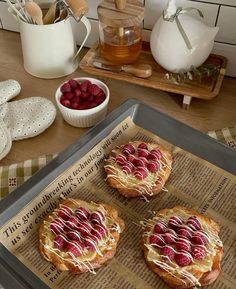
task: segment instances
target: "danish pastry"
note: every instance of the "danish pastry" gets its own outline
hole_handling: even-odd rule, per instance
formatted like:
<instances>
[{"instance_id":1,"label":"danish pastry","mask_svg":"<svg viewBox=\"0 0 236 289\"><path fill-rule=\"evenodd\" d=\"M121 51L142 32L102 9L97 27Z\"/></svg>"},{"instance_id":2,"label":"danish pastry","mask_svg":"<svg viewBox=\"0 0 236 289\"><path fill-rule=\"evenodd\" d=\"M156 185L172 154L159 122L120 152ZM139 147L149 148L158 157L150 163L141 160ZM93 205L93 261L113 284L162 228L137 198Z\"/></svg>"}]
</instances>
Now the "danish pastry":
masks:
<instances>
[{"instance_id":1,"label":"danish pastry","mask_svg":"<svg viewBox=\"0 0 236 289\"><path fill-rule=\"evenodd\" d=\"M46 260L51 262L56 266L58 270L65 271L71 271L75 273L83 273L88 271L95 273L95 269L100 267L104 263L115 255L118 241L125 226L123 220L119 218L116 209L106 204L90 202L90 203L77 199L66 199L49 215L46 218L41 225L39 231L39 240L40 238L39 248L42 255Z\"/></svg>"},{"instance_id":2,"label":"danish pastry","mask_svg":"<svg viewBox=\"0 0 236 289\"><path fill-rule=\"evenodd\" d=\"M140 196L149 197L158 193L163 189L164 185L170 174L172 163L172 157L170 153L160 145L155 143L146 143L138 141L134 141L117 147L112 151L110 156L106 159L104 168L107 173L107 181L110 186L117 189L120 193L126 197L133 197Z\"/></svg>"},{"instance_id":3,"label":"danish pastry","mask_svg":"<svg viewBox=\"0 0 236 289\"><path fill-rule=\"evenodd\" d=\"M144 231L142 243L142 247L144 252L144 257L149 268L157 274L172 288L176 288L180 289L191 288L195 286L202 286L211 284L218 276L220 272L220 263L223 252L223 245L218 235L219 231L218 225L211 219L190 209L181 206L177 206L171 209L164 209L158 212L154 218L143 223L144 227Z\"/></svg>"}]
</instances>

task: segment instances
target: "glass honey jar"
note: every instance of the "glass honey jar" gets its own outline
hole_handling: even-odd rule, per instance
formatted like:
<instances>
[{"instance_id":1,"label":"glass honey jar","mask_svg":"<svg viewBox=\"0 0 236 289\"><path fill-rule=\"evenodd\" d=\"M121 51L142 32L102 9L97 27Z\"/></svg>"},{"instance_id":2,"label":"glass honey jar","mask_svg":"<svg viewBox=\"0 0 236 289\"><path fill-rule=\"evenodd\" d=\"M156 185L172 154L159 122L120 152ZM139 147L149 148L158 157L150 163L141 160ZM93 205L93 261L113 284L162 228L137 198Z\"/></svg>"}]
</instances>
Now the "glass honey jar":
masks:
<instances>
[{"instance_id":1,"label":"glass honey jar","mask_svg":"<svg viewBox=\"0 0 236 289\"><path fill-rule=\"evenodd\" d=\"M102 57L107 60L115 64L126 64L133 63L138 57L142 48L142 23L144 16L144 8L139 0L105 0L98 6L99 28L100 52Z\"/></svg>"}]
</instances>

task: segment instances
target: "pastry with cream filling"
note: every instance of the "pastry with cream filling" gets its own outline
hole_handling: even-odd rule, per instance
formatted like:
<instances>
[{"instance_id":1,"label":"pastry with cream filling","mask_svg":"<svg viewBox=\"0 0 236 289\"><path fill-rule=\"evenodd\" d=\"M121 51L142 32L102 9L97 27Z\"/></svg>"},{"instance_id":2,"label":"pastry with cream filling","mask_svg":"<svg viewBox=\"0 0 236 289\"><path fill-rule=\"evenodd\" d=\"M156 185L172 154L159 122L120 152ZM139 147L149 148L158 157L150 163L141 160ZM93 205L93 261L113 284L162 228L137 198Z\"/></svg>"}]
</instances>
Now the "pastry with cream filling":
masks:
<instances>
[{"instance_id":1,"label":"pastry with cream filling","mask_svg":"<svg viewBox=\"0 0 236 289\"><path fill-rule=\"evenodd\" d=\"M177 206L171 209L163 209L157 213L153 219L143 222L144 230L142 245L146 262L150 269L160 276L170 287L179 289L192 288L196 286L202 286L211 284L218 276L220 272L220 263L223 252L223 245L219 237L219 226L211 219L190 209L181 206Z\"/></svg>"},{"instance_id":2,"label":"pastry with cream filling","mask_svg":"<svg viewBox=\"0 0 236 289\"><path fill-rule=\"evenodd\" d=\"M65 271L71 271L75 273L83 273L88 271L95 273L95 269L100 267L115 255L120 235L125 226L123 220L118 217L118 211L109 205L100 203L87 202L77 199L66 199L50 214L46 218L41 225L39 231L39 237L40 241L39 246L41 254L46 260L51 262L56 266L58 270Z\"/></svg>"},{"instance_id":3,"label":"pastry with cream filling","mask_svg":"<svg viewBox=\"0 0 236 289\"><path fill-rule=\"evenodd\" d=\"M117 147L113 149L108 159L106 159L104 168L107 173L107 181L110 186L117 189L120 193L126 197L138 197L136 196L150 197L160 192L163 188L170 174L172 165L172 158L171 153L160 145L155 143L146 143L139 141L134 141Z\"/></svg>"}]
</instances>

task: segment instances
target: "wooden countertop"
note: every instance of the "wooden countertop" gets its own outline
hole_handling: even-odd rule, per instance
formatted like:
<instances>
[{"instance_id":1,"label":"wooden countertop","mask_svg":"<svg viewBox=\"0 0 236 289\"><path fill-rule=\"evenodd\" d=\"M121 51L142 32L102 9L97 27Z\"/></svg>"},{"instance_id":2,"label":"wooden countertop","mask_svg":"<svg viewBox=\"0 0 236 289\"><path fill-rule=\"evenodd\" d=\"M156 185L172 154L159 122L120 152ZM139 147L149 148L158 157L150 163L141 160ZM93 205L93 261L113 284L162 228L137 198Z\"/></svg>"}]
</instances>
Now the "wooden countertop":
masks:
<instances>
[{"instance_id":1,"label":"wooden countertop","mask_svg":"<svg viewBox=\"0 0 236 289\"><path fill-rule=\"evenodd\" d=\"M167 114L199 130L204 131L213 130L229 126L234 126L236 123L236 79L225 77L220 94L212 100L206 101L197 99L193 99L189 110L184 110L181 108L182 102L182 97L178 95L147 88L109 79L105 80L110 89L111 97L109 105L109 111L113 110L126 100L134 97ZM36 78L25 72L23 65L23 60L19 33L10 32L0 29L0 37L1 41L0 48L0 81L11 79L18 80L22 88L21 93L13 100L17 100L33 96L42 96L54 101L54 94L58 86L66 80L74 77L87 76L91 76L79 70L66 77L52 80L47 80ZM69 125L64 121L59 111L58 112L55 121L47 130L38 136L33 138L14 142L10 152L4 159L0 161L0 165L7 165L28 159L45 154L57 153L63 150L79 138L87 129L76 128Z\"/></svg>"}]
</instances>

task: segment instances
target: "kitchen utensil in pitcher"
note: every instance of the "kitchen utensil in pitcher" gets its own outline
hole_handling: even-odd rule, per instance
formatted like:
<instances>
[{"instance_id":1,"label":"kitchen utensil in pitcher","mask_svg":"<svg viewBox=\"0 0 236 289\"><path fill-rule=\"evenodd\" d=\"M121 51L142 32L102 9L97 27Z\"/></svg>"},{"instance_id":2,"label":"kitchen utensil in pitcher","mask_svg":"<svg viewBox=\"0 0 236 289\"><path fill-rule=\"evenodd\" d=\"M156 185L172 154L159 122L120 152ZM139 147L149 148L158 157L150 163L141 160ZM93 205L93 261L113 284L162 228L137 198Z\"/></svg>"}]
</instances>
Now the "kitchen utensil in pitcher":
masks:
<instances>
[{"instance_id":1,"label":"kitchen utensil in pitcher","mask_svg":"<svg viewBox=\"0 0 236 289\"><path fill-rule=\"evenodd\" d=\"M32 1L30 1L25 3L25 7L26 11L37 24L42 25L43 25L43 14L41 9L39 5Z\"/></svg>"},{"instance_id":2,"label":"kitchen utensil in pitcher","mask_svg":"<svg viewBox=\"0 0 236 289\"><path fill-rule=\"evenodd\" d=\"M17 16L23 21L27 22L27 18L16 8L20 8L18 4L13 4L9 1L11 0L6 0L6 1L9 6L8 10L13 16L17 18Z\"/></svg>"}]
</instances>

